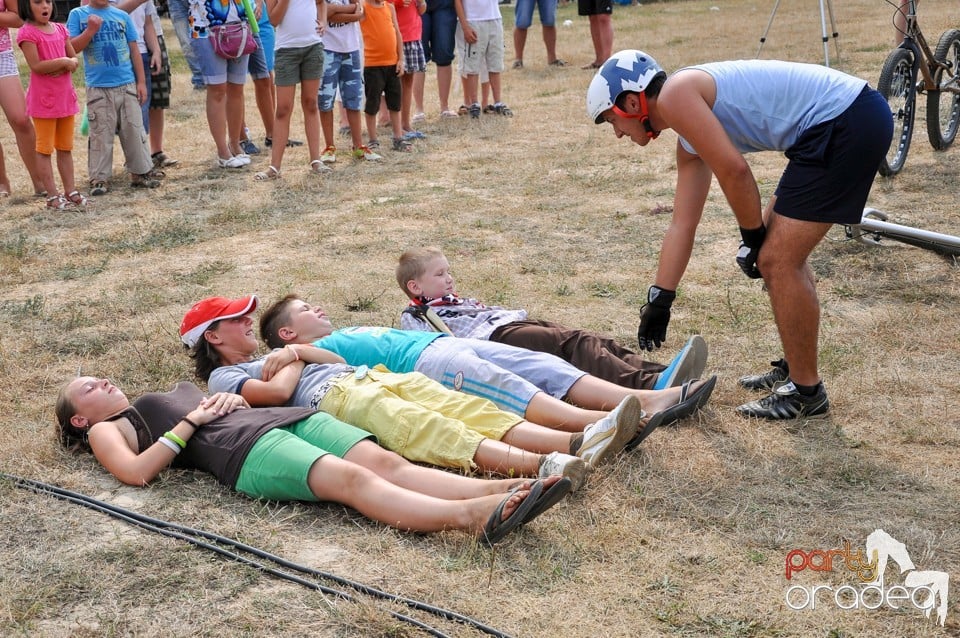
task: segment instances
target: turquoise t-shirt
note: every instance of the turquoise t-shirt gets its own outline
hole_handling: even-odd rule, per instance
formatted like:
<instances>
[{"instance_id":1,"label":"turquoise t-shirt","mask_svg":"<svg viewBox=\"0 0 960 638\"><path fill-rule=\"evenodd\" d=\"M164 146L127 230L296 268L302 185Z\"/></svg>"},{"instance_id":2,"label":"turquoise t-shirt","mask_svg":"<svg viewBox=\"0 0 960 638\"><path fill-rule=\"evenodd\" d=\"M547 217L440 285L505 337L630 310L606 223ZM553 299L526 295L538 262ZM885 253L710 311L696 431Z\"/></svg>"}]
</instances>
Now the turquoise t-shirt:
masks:
<instances>
[{"instance_id":1,"label":"turquoise t-shirt","mask_svg":"<svg viewBox=\"0 0 960 638\"><path fill-rule=\"evenodd\" d=\"M369 367L379 364L386 366L390 371L398 373L413 372L422 351L436 339L448 335L433 332L406 331L382 327L349 327L335 331L330 335L314 342L315 346L329 350L343 357L347 364L354 366L365 365Z\"/></svg>"}]
</instances>

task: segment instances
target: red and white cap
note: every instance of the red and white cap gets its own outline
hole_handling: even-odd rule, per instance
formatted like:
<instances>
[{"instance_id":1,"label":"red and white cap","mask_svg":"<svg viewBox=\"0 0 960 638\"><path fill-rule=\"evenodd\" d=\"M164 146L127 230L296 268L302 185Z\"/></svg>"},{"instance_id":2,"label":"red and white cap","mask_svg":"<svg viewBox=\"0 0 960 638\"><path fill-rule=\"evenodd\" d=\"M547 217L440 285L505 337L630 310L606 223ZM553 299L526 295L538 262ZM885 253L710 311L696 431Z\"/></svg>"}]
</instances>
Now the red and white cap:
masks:
<instances>
[{"instance_id":1,"label":"red and white cap","mask_svg":"<svg viewBox=\"0 0 960 638\"><path fill-rule=\"evenodd\" d=\"M259 302L255 295L249 295L238 299L231 299L223 297L212 297L204 299L194 304L184 316L179 329L181 340L187 347L192 347L199 341L203 334L214 321L244 316L255 311Z\"/></svg>"}]
</instances>

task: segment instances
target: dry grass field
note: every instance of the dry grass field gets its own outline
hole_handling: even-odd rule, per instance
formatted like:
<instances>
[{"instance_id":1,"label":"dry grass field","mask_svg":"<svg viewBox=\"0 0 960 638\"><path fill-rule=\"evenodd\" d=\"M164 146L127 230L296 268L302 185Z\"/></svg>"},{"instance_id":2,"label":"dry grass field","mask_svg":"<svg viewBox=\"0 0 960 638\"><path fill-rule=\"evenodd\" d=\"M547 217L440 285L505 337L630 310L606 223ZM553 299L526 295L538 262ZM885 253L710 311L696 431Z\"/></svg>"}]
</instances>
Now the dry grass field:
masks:
<instances>
[{"instance_id":1,"label":"dry grass field","mask_svg":"<svg viewBox=\"0 0 960 638\"><path fill-rule=\"evenodd\" d=\"M248 171L218 170L203 114L203 93L192 91L180 59L165 149L181 161L156 192L128 188L116 148L114 190L82 212L50 213L34 198L6 122L0 132L15 193L0 205L0 472L64 487L152 517L234 538L298 563L472 617L508 635L528 637L657 636L960 636L956 580L944 628L912 607L842 610L824 593L814 609L793 610L784 599L789 586L856 585L856 577L836 560L833 572L783 573L790 550L862 549L867 535L881 527L905 545L917 568L960 576L958 445L960 441L960 271L956 262L900 243L874 249L847 240L837 227L812 256L822 303L821 370L834 407L827 420L782 425L740 419L732 409L751 397L735 381L781 355L768 303L759 283L745 278L733 264L739 233L719 188L710 197L664 350L652 356L666 361L692 332L710 343L709 371L721 378L709 407L695 419L657 432L638 449L595 473L586 488L490 552L460 533L417 535L393 531L340 506L257 503L226 490L205 475L169 471L147 489L123 487L88 456L65 454L52 439L52 408L58 387L78 371L110 377L132 396L191 377L191 366L177 339L178 322L190 303L206 295L258 293L267 302L293 290L323 303L337 325L395 325L405 301L392 279L395 259L406 246L440 244L451 259L461 292L557 321L608 333L633 346L639 308L655 271L659 245L672 206L675 135L669 132L643 150L588 122L583 108L592 51L587 23L570 3L559 10L559 53L571 65L547 69L537 21L529 34L525 70L504 72L504 97L516 117L440 122L432 67L427 78L427 135L411 155L385 151L385 162L360 165L342 157L329 178L311 176L304 148L288 150L282 182L254 183L251 174L269 163L262 154ZM387 612L408 613L451 636L482 635L474 629L366 596L347 602L0 479L0 636L412 636L424 633ZM615 8L615 48L644 48L666 68L715 59L755 57L773 2L693 0ZM957 234L960 148L934 153L926 141L922 104L906 169L894 179L877 179L869 203L901 223ZM840 68L875 83L893 39L892 8L882 0L833 2L841 52ZM818 4L807 0L782 1L761 57L823 62ZM922 0L922 25L932 40L960 21L955 2ZM786 160L772 152L749 158L764 197L771 193ZM86 147L78 133L77 178L86 177ZM248 122L263 139L248 86ZM886 584L904 582L891 561ZM513 6L502 8L508 31L512 26Z\"/></svg>"}]
</instances>

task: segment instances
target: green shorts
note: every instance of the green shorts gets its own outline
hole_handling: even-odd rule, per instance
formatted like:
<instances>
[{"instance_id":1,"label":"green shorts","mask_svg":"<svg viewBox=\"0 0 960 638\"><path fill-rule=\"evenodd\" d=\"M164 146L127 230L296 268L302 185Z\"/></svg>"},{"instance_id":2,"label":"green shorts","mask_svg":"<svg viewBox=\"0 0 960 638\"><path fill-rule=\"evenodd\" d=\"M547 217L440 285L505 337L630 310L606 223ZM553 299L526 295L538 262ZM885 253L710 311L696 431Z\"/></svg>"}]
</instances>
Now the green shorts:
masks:
<instances>
[{"instance_id":1,"label":"green shorts","mask_svg":"<svg viewBox=\"0 0 960 638\"><path fill-rule=\"evenodd\" d=\"M237 491L256 499L287 501L319 501L308 487L307 479L310 469L317 460L328 453L341 458L360 441L376 438L369 433L344 423L325 413L318 413L291 425L270 430L254 443L243 464L236 485Z\"/></svg>"}]
</instances>

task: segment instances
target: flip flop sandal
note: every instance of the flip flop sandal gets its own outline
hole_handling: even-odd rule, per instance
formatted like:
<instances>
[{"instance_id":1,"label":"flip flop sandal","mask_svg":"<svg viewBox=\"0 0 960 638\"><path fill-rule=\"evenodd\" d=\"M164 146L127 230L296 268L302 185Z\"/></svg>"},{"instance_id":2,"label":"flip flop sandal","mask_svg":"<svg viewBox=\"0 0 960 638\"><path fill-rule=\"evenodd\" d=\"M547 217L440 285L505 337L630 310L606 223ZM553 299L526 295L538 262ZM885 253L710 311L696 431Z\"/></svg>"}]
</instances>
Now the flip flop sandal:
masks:
<instances>
[{"instance_id":1,"label":"flip flop sandal","mask_svg":"<svg viewBox=\"0 0 960 638\"><path fill-rule=\"evenodd\" d=\"M483 529L476 540L488 546L492 546L503 539L510 533L521 526L541 494L543 486L541 481L536 481L531 487L530 492L523 501L517 507L511 515L503 519L503 510L507 502L514 494L518 488L510 491L498 505L490 516Z\"/></svg>"},{"instance_id":2,"label":"flip flop sandal","mask_svg":"<svg viewBox=\"0 0 960 638\"><path fill-rule=\"evenodd\" d=\"M572 491L572 482L570 478L566 477L562 477L543 492L536 500L533 506L523 520L521 524L525 525L533 520L556 504ZM543 482L541 479L536 482Z\"/></svg>"},{"instance_id":3,"label":"flip flop sandal","mask_svg":"<svg viewBox=\"0 0 960 638\"><path fill-rule=\"evenodd\" d=\"M659 415L662 420L660 425L670 425L693 414L707 403L716 385L717 378L714 374L708 381L694 391L690 392L693 380L684 383L681 387L681 395L678 403L654 415L651 419Z\"/></svg>"},{"instance_id":4,"label":"flip flop sandal","mask_svg":"<svg viewBox=\"0 0 960 638\"><path fill-rule=\"evenodd\" d=\"M310 162L310 168L311 172L315 174L322 175L333 173L333 169L328 166L319 159L315 159Z\"/></svg>"},{"instance_id":5,"label":"flip flop sandal","mask_svg":"<svg viewBox=\"0 0 960 638\"><path fill-rule=\"evenodd\" d=\"M649 416L650 417L644 427L638 431L634 438L629 441L624 448L625 452L631 450L637 447L641 443L658 427L663 424L663 418L664 412L662 411Z\"/></svg>"}]
</instances>

